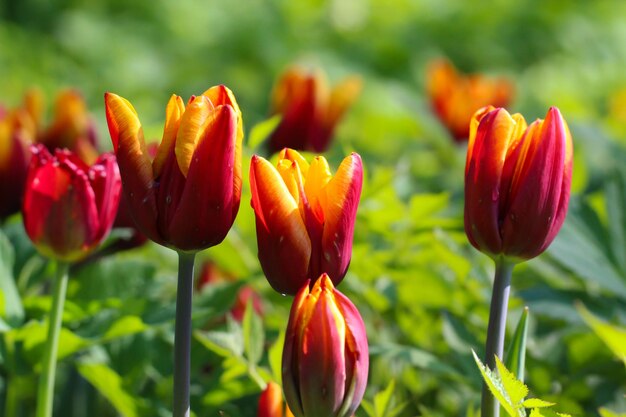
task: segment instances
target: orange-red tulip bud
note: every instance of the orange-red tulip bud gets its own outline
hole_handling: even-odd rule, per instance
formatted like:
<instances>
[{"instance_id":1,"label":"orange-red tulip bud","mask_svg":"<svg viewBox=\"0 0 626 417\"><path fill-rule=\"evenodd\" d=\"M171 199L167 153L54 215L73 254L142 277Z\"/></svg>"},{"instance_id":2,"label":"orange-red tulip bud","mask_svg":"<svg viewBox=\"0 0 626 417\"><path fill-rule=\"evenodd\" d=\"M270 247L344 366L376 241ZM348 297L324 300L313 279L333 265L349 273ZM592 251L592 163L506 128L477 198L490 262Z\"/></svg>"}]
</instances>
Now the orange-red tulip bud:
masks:
<instances>
[{"instance_id":1,"label":"orange-red tulip bud","mask_svg":"<svg viewBox=\"0 0 626 417\"><path fill-rule=\"evenodd\" d=\"M37 249L45 256L68 262L77 261L85 257L103 241L110 231L117 211L121 190L121 181L114 155L104 154L92 166L88 166L74 154L66 150L58 150L52 156L42 144L32 148L33 155L27 177L23 207L23 217L25 229Z\"/></svg>"},{"instance_id":2,"label":"orange-red tulip bud","mask_svg":"<svg viewBox=\"0 0 626 417\"><path fill-rule=\"evenodd\" d=\"M570 193L573 149L571 136L566 123L557 108L551 107L544 120L537 120L528 126L520 114L510 115L505 109L489 107L478 111L472 118L465 174L465 228L467 236L474 247L493 257L504 255L517 261L531 259L544 251L556 236L566 216Z\"/></svg>"},{"instance_id":3,"label":"orange-red tulip bud","mask_svg":"<svg viewBox=\"0 0 626 417\"><path fill-rule=\"evenodd\" d=\"M253 155L250 171L250 179L252 195L252 206L255 211L259 261L269 282L277 292L294 295L307 280L314 281L324 272L328 273L336 285L343 279L351 259L354 224L362 187L363 171L360 155L354 153L344 159L336 174L332 176L326 159L320 156L316 157L310 165L297 151L285 149L280 153L277 168L261 157Z\"/></svg>"},{"instance_id":4,"label":"orange-red tulip bud","mask_svg":"<svg viewBox=\"0 0 626 417\"><path fill-rule=\"evenodd\" d=\"M282 118L269 140L269 147L271 152L276 152L286 147L298 150L304 150L316 152L324 152L329 146L335 127L350 106L357 98L361 90L361 78L354 76L348 77L331 89L328 85L323 73L318 71L312 72L299 67L293 67L284 73L274 88L272 96L272 114L280 114Z\"/></svg>"},{"instance_id":5,"label":"orange-red tulip bud","mask_svg":"<svg viewBox=\"0 0 626 417\"><path fill-rule=\"evenodd\" d=\"M163 137L153 161L150 157L145 144L142 126L134 108L126 99L111 93L106 93L105 98L107 122L120 169L125 193L133 217L140 230L155 242L181 251L197 251L220 243L225 237L233 223L239 207L241 188L241 145L243 134L242 117L232 92L224 86L216 86L190 99L186 107L180 96L172 95L166 109L166 118Z\"/></svg>"},{"instance_id":6,"label":"orange-red tulip bud","mask_svg":"<svg viewBox=\"0 0 626 417\"><path fill-rule=\"evenodd\" d=\"M467 140L469 132L469 121L474 113L479 109L485 106L492 105L496 107L506 107L512 99L514 94L514 88L511 82L504 78L488 78L478 74L465 75L459 73L449 61L438 58L429 65L427 76L427 91L430 98L432 108L441 121L457 141Z\"/></svg>"},{"instance_id":7,"label":"orange-red tulip bud","mask_svg":"<svg viewBox=\"0 0 626 417\"><path fill-rule=\"evenodd\" d=\"M366 387L369 363L367 338L363 321L358 311L351 301L335 288L327 275L323 273L310 291L308 283L304 285L293 302L285 339L282 366L282 376L285 395L288 404L295 417L347 417L353 415L362 399Z\"/></svg>"}]
</instances>

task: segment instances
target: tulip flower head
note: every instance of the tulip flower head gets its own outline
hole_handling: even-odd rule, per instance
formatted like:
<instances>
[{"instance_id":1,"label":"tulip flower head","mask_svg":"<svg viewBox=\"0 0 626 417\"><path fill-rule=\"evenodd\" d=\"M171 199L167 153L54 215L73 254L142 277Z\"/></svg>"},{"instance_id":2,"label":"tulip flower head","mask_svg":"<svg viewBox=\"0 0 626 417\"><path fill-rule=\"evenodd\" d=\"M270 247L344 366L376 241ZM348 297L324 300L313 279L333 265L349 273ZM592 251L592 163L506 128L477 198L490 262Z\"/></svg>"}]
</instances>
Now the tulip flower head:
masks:
<instances>
[{"instance_id":1,"label":"tulip flower head","mask_svg":"<svg viewBox=\"0 0 626 417\"><path fill-rule=\"evenodd\" d=\"M557 108L551 107L544 120L537 120L528 126L520 114L511 115L503 108L488 107L478 111L472 118L465 173L465 231L473 246L492 257L504 256L517 261L531 259L544 251L556 236L566 216L570 193L573 150L571 136L567 125Z\"/></svg>"},{"instance_id":2,"label":"tulip flower head","mask_svg":"<svg viewBox=\"0 0 626 417\"><path fill-rule=\"evenodd\" d=\"M250 171L250 179L252 195L252 206L255 211L259 261L269 282L277 292L294 295L308 279L312 282L324 272L328 273L336 285L343 279L351 259L354 224L362 187L363 171L360 155L354 153L344 159L336 174L332 177L326 158L319 156L314 158L310 165L297 151L285 149L280 153L277 168L261 157L253 155Z\"/></svg>"},{"instance_id":3,"label":"tulip flower head","mask_svg":"<svg viewBox=\"0 0 626 417\"><path fill-rule=\"evenodd\" d=\"M331 279L324 273L309 291L308 282L304 285L294 300L291 311L285 339L282 363L282 378L286 400L295 417L347 417L353 414L361 401L366 387L369 363L367 338L363 321L357 309L349 299L334 288Z\"/></svg>"},{"instance_id":4,"label":"tulip flower head","mask_svg":"<svg viewBox=\"0 0 626 417\"><path fill-rule=\"evenodd\" d=\"M283 403L282 390L280 386L274 382L270 381L265 389L260 395L258 405L257 417L294 417L288 406L286 406L283 415Z\"/></svg>"},{"instance_id":5,"label":"tulip flower head","mask_svg":"<svg viewBox=\"0 0 626 417\"><path fill-rule=\"evenodd\" d=\"M272 114L280 114L282 118L279 124L271 136L269 142L270 152L276 152L286 147L298 150L303 150L317 152L324 152L329 146L335 127L350 106L356 99L360 92L362 83L360 78L355 76L348 77L330 90L323 73L318 71L312 72L299 67L293 67L283 74L273 90L272 99Z\"/></svg>"},{"instance_id":6,"label":"tulip flower head","mask_svg":"<svg viewBox=\"0 0 626 417\"><path fill-rule=\"evenodd\" d=\"M455 140L460 141L467 140L469 133L469 121L474 113L479 109L485 106L492 105L496 107L504 107L508 105L514 94L514 88L511 82L504 78L491 79L478 74L465 75L459 73L448 60L439 59L432 62L428 68L427 79L427 89L433 110L452 135Z\"/></svg>"},{"instance_id":7,"label":"tulip flower head","mask_svg":"<svg viewBox=\"0 0 626 417\"><path fill-rule=\"evenodd\" d=\"M92 166L88 166L74 154L66 150L58 150L52 155L42 144L33 147L31 161L26 182L23 210L23 217L25 229L38 251L48 257L67 262L73 262L84 258L102 242L108 234L115 218L121 193L121 182L118 168L113 155L104 153Z\"/></svg>"},{"instance_id":8,"label":"tulip flower head","mask_svg":"<svg viewBox=\"0 0 626 417\"><path fill-rule=\"evenodd\" d=\"M34 124L28 113L21 109L11 111L7 110L1 112L0 119L0 220L18 212L22 204L23 193L31 154L30 145L34 140Z\"/></svg>"},{"instance_id":9,"label":"tulip flower head","mask_svg":"<svg viewBox=\"0 0 626 417\"><path fill-rule=\"evenodd\" d=\"M225 237L233 223L239 207L241 188L241 145L243 134L242 117L232 92L224 86L216 86L190 99L186 107L180 96L172 95L166 109L166 118L163 137L154 159L150 158L144 139L142 126L135 110L129 101L113 93L106 93L105 98L107 122L120 168L125 194L133 217L140 230L154 242L182 251L198 251L220 243Z\"/></svg>"}]
</instances>

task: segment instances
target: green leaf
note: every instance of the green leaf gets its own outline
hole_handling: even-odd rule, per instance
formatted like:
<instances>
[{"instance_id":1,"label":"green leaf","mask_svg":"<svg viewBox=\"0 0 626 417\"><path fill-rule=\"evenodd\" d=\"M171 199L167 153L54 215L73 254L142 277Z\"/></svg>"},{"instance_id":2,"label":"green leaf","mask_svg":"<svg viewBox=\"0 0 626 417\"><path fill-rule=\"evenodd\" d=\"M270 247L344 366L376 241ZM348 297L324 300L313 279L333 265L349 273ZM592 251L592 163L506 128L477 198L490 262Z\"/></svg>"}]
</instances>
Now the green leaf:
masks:
<instances>
[{"instance_id":1,"label":"green leaf","mask_svg":"<svg viewBox=\"0 0 626 417\"><path fill-rule=\"evenodd\" d=\"M526 306L523 311L506 354L506 368L510 369L516 376L516 378L523 382L524 378L525 356L528 325L528 318L529 310Z\"/></svg>"},{"instance_id":2,"label":"green leaf","mask_svg":"<svg viewBox=\"0 0 626 417\"><path fill-rule=\"evenodd\" d=\"M374 407L375 417L394 417L400 413L404 408L406 404L405 403L394 406L394 399L393 395L395 391L395 381L391 380L386 389L377 393L374 397Z\"/></svg>"},{"instance_id":3,"label":"green leaf","mask_svg":"<svg viewBox=\"0 0 626 417\"><path fill-rule=\"evenodd\" d=\"M253 305L253 301L251 298L247 303L243 318L242 325L245 352L248 362L253 365L257 365L263 355L264 337L263 323L259 315L256 314Z\"/></svg>"},{"instance_id":4,"label":"green leaf","mask_svg":"<svg viewBox=\"0 0 626 417\"><path fill-rule=\"evenodd\" d=\"M124 417L138 417L139 415L137 402L134 397L125 391L122 385L123 380L117 373L105 365L97 363L84 363L77 366L78 372L97 389L100 394L109 401L116 411Z\"/></svg>"},{"instance_id":5,"label":"green leaf","mask_svg":"<svg viewBox=\"0 0 626 417\"><path fill-rule=\"evenodd\" d=\"M281 331L277 338L275 342L269 349L268 356L270 368L275 381L282 386L282 354L284 343L285 336L285 332Z\"/></svg>"},{"instance_id":6,"label":"green leaf","mask_svg":"<svg viewBox=\"0 0 626 417\"><path fill-rule=\"evenodd\" d=\"M607 229L610 240L612 252L618 265L622 271L626 270L626 170L622 173L616 172L614 177L605 185L605 201L608 220L607 221L608 225Z\"/></svg>"},{"instance_id":7,"label":"green leaf","mask_svg":"<svg viewBox=\"0 0 626 417\"><path fill-rule=\"evenodd\" d=\"M596 334L626 366L626 329L611 325L599 319L589 312L582 304L578 304L577 309L583 319L593 330Z\"/></svg>"},{"instance_id":8,"label":"green leaf","mask_svg":"<svg viewBox=\"0 0 626 417\"><path fill-rule=\"evenodd\" d=\"M551 402L546 401L536 398L529 398L531 399L527 399L523 402L523 406L526 408L539 408L550 407L556 404Z\"/></svg>"},{"instance_id":9,"label":"green leaf","mask_svg":"<svg viewBox=\"0 0 626 417\"><path fill-rule=\"evenodd\" d=\"M47 338L48 327L47 322L43 323L32 321L26 325L15 331L15 340L23 342L24 352L26 358L32 363L41 366L40 362ZM80 337L71 331L65 328L61 328L59 338L57 358L60 360L73 354L91 345L91 342Z\"/></svg>"},{"instance_id":10,"label":"green leaf","mask_svg":"<svg viewBox=\"0 0 626 417\"><path fill-rule=\"evenodd\" d=\"M275 115L265 120L260 122L253 126L250 132L248 142L248 147L251 149L255 149L261 145L271 134L278 125L281 119L281 115Z\"/></svg>"},{"instance_id":11,"label":"green leaf","mask_svg":"<svg viewBox=\"0 0 626 417\"><path fill-rule=\"evenodd\" d=\"M508 414L512 417L525 417L525 411L523 407L518 407L511 401L511 397L507 391L505 386L496 372L493 372L482 363L473 350L472 349L472 354L484 380L491 392ZM513 393L519 395L518 391ZM513 385L509 381L509 385Z\"/></svg>"},{"instance_id":12,"label":"green leaf","mask_svg":"<svg viewBox=\"0 0 626 417\"><path fill-rule=\"evenodd\" d=\"M496 366L502 383L513 405L517 408L520 406L524 399L528 394L529 391L527 386L522 382L516 378L514 374L506 368L504 364L496 356Z\"/></svg>"},{"instance_id":13,"label":"green leaf","mask_svg":"<svg viewBox=\"0 0 626 417\"><path fill-rule=\"evenodd\" d=\"M411 346L407 346L388 343L378 345L374 345L370 346L370 355L380 355L384 357L389 357L398 359L403 361L410 365L436 373L446 375L454 378L459 376L456 370L451 367L434 355L428 352Z\"/></svg>"},{"instance_id":14,"label":"green leaf","mask_svg":"<svg viewBox=\"0 0 626 417\"><path fill-rule=\"evenodd\" d=\"M238 323L231 319L227 319L227 331L216 331L204 332L198 331L194 332L194 335L199 342L208 349L221 356L226 357L242 357L244 352L242 330Z\"/></svg>"},{"instance_id":15,"label":"green leaf","mask_svg":"<svg viewBox=\"0 0 626 417\"><path fill-rule=\"evenodd\" d=\"M118 319L111 325L102 338L100 342L107 342L115 339L145 331L148 327L141 319L140 317L134 316L126 316Z\"/></svg>"},{"instance_id":16,"label":"green leaf","mask_svg":"<svg viewBox=\"0 0 626 417\"><path fill-rule=\"evenodd\" d=\"M598 411L601 417L626 417L626 413L618 413L608 409L604 407L601 407Z\"/></svg>"},{"instance_id":17,"label":"green leaf","mask_svg":"<svg viewBox=\"0 0 626 417\"><path fill-rule=\"evenodd\" d=\"M15 258L15 253L13 247L7 237L0 230L0 317L4 318L9 325L13 327L17 326L23 322L24 316L24 311L22 303L13 275L13 270Z\"/></svg>"}]
</instances>

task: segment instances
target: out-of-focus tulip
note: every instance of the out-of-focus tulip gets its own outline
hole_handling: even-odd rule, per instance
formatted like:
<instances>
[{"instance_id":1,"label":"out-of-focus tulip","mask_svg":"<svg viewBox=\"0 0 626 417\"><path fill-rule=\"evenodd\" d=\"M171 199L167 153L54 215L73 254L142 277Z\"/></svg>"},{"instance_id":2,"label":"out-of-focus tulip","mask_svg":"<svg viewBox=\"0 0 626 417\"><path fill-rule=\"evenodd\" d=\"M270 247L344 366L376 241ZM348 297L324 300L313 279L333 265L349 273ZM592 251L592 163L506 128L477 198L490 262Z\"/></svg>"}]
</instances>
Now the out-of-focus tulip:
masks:
<instances>
[{"instance_id":1,"label":"out-of-focus tulip","mask_svg":"<svg viewBox=\"0 0 626 417\"><path fill-rule=\"evenodd\" d=\"M354 153L344 159L333 178L326 159L320 156L316 157L310 165L298 152L286 148L280 153L277 169L262 157L253 156L250 171L250 179L252 195L252 206L255 212L259 260L266 277L273 288L280 293L295 294L307 280L314 281L324 272L328 273L336 286L343 279L351 259L354 224L362 187L363 171L360 155Z\"/></svg>"},{"instance_id":2,"label":"out-of-focus tulip","mask_svg":"<svg viewBox=\"0 0 626 417\"><path fill-rule=\"evenodd\" d=\"M362 83L360 78L355 76L348 77L334 87L330 89L323 73L319 71L312 72L299 67L293 67L284 73L274 88L272 96L272 114L280 114L282 118L279 124L269 139L269 147L271 152L276 152L286 147L301 150L320 152L324 152L329 146L335 127L349 107L356 99L361 91Z\"/></svg>"},{"instance_id":3,"label":"out-of-focus tulip","mask_svg":"<svg viewBox=\"0 0 626 417\"><path fill-rule=\"evenodd\" d=\"M26 182L23 211L25 229L37 249L45 256L68 262L78 261L86 256L101 243L110 231L117 211L121 190L121 181L114 155L104 153L91 168L75 155L66 150L57 150L52 156L42 144L32 148L33 153Z\"/></svg>"},{"instance_id":4,"label":"out-of-focus tulip","mask_svg":"<svg viewBox=\"0 0 626 417\"><path fill-rule=\"evenodd\" d=\"M274 382L270 381L267 385L266 389L262 392L259 398L257 417L294 417L288 406L286 406L283 415L283 403L282 390L279 385Z\"/></svg>"},{"instance_id":5,"label":"out-of-focus tulip","mask_svg":"<svg viewBox=\"0 0 626 417\"><path fill-rule=\"evenodd\" d=\"M124 193L129 203L132 215L139 229L153 241L177 250L196 251L218 244L225 238L238 212L241 189L241 144L243 135L242 116L232 92L224 86L215 86L198 96L191 97L186 107L181 97L173 95L167 105L164 133L155 158L151 160L144 141L143 130L135 109L126 99L111 93L106 93L105 98L107 122L120 169L124 186Z\"/></svg>"},{"instance_id":6,"label":"out-of-focus tulip","mask_svg":"<svg viewBox=\"0 0 626 417\"><path fill-rule=\"evenodd\" d=\"M512 99L514 94L513 84L505 78L488 78L479 74L464 75L459 73L449 61L439 58L431 63L427 72L427 91L430 98L432 108L441 121L457 141L467 140L469 133L469 122L473 114L479 109L485 106L506 107Z\"/></svg>"},{"instance_id":7,"label":"out-of-focus tulip","mask_svg":"<svg viewBox=\"0 0 626 417\"><path fill-rule=\"evenodd\" d=\"M283 386L287 402L295 417L344 417L351 416L357 408L363 396L366 387L369 363L367 338L363 321L358 311L351 301L334 287L329 277L324 273L309 292L308 282L304 285L293 302L286 334L282 365Z\"/></svg>"},{"instance_id":8,"label":"out-of-focus tulip","mask_svg":"<svg viewBox=\"0 0 626 417\"><path fill-rule=\"evenodd\" d=\"M566 216L570 193L573 149L571 136L566 123L557 108L551 107L544 120L537 120L528 126L520 114L510 115L505 109L488 107L478 111L472 118L465 173L465 231L473 246L494 258L503 255L518 261L532 258L543 252L555 238Z\"/></svg>"},{"instance_id":9,"label":"out-of-focus tulip","mask_svg":"<svg viewBox=\"0 0 626 417\"><path fill-rule=\"evenodd\" d=\"M46 128L41 127L37 140L45 145L51 152L57 149L65 148L70 150L88 164L92 164L98 157L96 133L95 124L82 96L76 89L62 90L57 96L53 108L53 119ZM41 107L41 99L31 94L27 98L26 103L34 118L41 119L37 113Z\"/></svg>"},{"instance_id":10,"label":"out-of-focus tulip","mask_svg":"<svg viewBox=\"0 0 626 417\"><path fill-rule=\"evenodd\" d=\"M30 145L34 139L34 124L28 113L21 109L11 110L3 110L0 115L0 221L19 211L21 207L25 183L31 154Z\"/></svg>"},{"instance_id":11,"label":"out-of-focus tulip","mask_svg":"<svg viewBox=\"0 0 626 417\"><path fill-rule=\"evenodd\" d=\"M252 302L252 306L257 315L263 316L264 312L261 298L258 293L251 287L246 285L239 288L235 302L230 311L231 314L236 321L242 322L248 302ZM206 286L222 282L230 282L235 280L235 277L222 271L213 261L205 261L202 266L196 282L196 290L201 291Z\"/></svg>"}]
</instances>

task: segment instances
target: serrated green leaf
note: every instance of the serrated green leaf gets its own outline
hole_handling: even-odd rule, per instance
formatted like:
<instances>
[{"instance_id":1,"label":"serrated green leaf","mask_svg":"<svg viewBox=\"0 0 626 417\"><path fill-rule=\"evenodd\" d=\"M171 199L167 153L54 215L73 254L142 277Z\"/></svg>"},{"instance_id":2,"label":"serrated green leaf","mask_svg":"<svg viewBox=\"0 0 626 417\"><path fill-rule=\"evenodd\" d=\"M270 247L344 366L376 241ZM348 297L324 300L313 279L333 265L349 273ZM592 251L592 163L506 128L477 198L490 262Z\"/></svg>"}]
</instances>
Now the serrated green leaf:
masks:
<instances>
[{"instance_id":1,"label":"serrated green leaf","mask_svg":"<svg viewBox=\"0 0 626 417\"><path fill-rule=\"evenodd\" d=\"M253 126L250 132L248 142L248 146L250 149L254 149L261 145L272 133L279 123L281 119L281 115L278 114L260 122Z\"/></svg>"},{"instance_id":2,"label":"serrated green leaf","mask_svg":"<svg viewBox=\"0 0 626 417\"><path fill-rule=\"evenodd\" d=\"M138 405L134 397L125 391L122 385L122 378L114 371L105 365L97 363L84 363L77 366L78 372L97 389L100 394L109 401L116 411L124 417L139 417Z\"/></svg>"},{"instance_id":3,"label":"serrated green leaf","mask_svg":"<svg viewBox=\"0 0 626 417\"><path fill-rule=\"evenodd\" d=\"M242 327L244 343L246 358L250 364L255 365L259 362L263 355L264 335L263 324L259 315L255 312L252 299L250 299L246 306L242 323Z\"/></svg>"},{"instance_id":4,"label":"serrated green leaf","mask_svg":"<svg viewBox=\"0 0 626 417\"><path fill-rule=\"evenodd\" d=\"M551 402L546 401L536 398L531 398L529 399L524 400L523 405L526 408L539 408L550 407L556 404Z\"/></svg>"},{"instance_id":5,"label":"serrated green leaf","mask_svg":"<svg viewBox=\"0 0 626 417\"><path fill-rule=\"evenodd\" d=\"M525 410L521 407L516 407L512 402L501 380L497 373L493 372L482 363L473 350L472 353L483 378L489 389L500 404L511 417L525 417Z\"/></svg>"},{"instance_id":6,"label":"serrated green leaf","mask_svg":"<svg viewBox=\"0 0 626 417\"><path fill-rule=\"evenodd\" d=\"M496 357L496 365L502 384L512 403L517 408L519 408L524 399L528 394L528 387L522 382L517 379L514 374L507 369L500 359Z\"/></svg>"},{"instance_id":7,"label":"serrated green leaf","mask_svg":"<svg viewBox=\"0 0 626 417\"><path fill-rule=\"evenodd\" d=\"M530 413L529 417L545 417L542 413L540 409L538 408L533 408Z\"/></svg>"},{"instance_id":8,"label":"serrated green leaf","mask_svg":"<svg viewBox=\"0 0 626 417\"><path fill-rule=\"evenodd\" d=\"M582 304L578 304L577 309L585 322L592 328L595 333L609 348L626 366L626 329L611 325L599 319L589 312Z\"/></svg>"},{"instance_id":9,"label":"serrated green leaf","mask_svg":"<svg viewBox=\"0 0 626 417\"><path fill-rule=\"evenodd\" d=\"M525 307L523 311L506 354L506 367L512 371L516 376L517 380L524 381L524 373L528 322L528 316L529 312L528 307Z\"/></svg>"}]
</instances>

